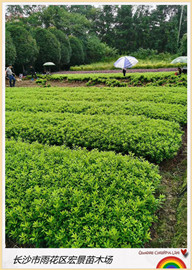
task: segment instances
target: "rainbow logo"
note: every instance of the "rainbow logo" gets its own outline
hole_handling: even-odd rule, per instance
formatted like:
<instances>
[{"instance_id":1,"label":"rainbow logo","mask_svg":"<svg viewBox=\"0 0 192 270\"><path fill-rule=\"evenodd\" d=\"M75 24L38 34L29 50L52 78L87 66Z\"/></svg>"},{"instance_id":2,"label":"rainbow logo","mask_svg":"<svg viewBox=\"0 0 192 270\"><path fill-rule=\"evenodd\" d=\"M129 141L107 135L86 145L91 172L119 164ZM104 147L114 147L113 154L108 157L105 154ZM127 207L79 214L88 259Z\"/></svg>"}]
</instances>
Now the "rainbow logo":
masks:
<instances>
[{"instance_id":1,"label":"rainbow logo","mask_svg":"<svg viewBox=\"0 0 192 270\"><path fill-rule=\"evenodd\" d=\"M186 265L185 264L182 260L178 258L173 256L168 256L170 257L166 257L161 260L158 264L156 268L164 269L167 268L176 269L174 268L186 269Z\"/></svg>"}]
</instances>

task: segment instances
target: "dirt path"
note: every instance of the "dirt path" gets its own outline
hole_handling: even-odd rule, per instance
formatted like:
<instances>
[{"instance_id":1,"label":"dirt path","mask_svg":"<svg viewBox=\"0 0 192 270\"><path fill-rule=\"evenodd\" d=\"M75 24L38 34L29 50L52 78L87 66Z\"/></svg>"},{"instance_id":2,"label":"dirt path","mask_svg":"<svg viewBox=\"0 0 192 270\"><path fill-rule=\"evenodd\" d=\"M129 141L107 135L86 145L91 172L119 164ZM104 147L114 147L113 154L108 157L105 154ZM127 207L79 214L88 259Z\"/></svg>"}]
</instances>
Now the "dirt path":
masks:
<instances>
[{"instance_id":1,"label":"dirt path","mask_svg":"<svg viewBox=\"0 0 192 270\"><path fill-rule=\"evenodd\" d=\"M147 248L183 248L187 246L187 191L186 187L187 167L187 128L184 128L184 132L182 146L177 156L171 160L164 161L160 166L160 174L162 177L160 188L160 194L165 195L165 202L162 204L164 205L157 213L158 221L154 223L151 229L151 241L144 246Z\"/></svg>"},{"instance_id":2,"label":"dirt path","mask_svg":"<svg viewBox=\"0 0 192 270\"><path fill-rule=\"evenodd\" d=\"M51 74L78 74L95 73L122 73L120 69L116 70L103 70L87 71L62 71L54 72ZM175 71L178 69L176 68L161 68L157 69L127 69L127 74L130 73L134 73L138 72L136 73L153 72L164 72Z\"/></svg>"}]
</instances>

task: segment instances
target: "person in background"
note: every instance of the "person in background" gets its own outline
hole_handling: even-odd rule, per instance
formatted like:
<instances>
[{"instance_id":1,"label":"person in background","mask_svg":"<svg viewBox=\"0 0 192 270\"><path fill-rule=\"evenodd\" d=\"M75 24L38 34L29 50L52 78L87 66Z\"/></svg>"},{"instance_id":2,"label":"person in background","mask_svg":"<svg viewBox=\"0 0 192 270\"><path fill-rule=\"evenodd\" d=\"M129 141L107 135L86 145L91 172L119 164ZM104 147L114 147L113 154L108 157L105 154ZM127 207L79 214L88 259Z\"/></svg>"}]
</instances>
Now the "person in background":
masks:
<instances>
[{"instance_id":1,"label":"person in background","mask_svg":"<svg viewBox=\"0 0 192 270\"><path fill-rule=\"evenodd\" d=\"M33 79L33 75L36 79L37 77L34 67L31 65L29 69L30 74L32 77L32 81Z\"/></svg>"},{"instance_id":2,"label":"person in background","mask_svg":"<svg viewBox=\"0 0 192 270\"><path fill-rule=\"evenodd\" d=\"M178 75L181 75L182 71L180 67L178 69Z\"/></svg>"},{"instance_id":3,"label":"person in background","mask_svg":"<svg viewBox=\"0 0 192 270\"><path fill-rule=\"evenodd\" d=\"M124 67L123 70L122 69L123 72L124 77L126 74L126 69Z\"/></svg>"},{"instance_id":4,"label":"person in background","mask_svg":"<svg viewBox=\"0 0 192 270\"><path fill-rule=\"evenodd\" d=\"M183 71L181 71L185 74L187 74L187 66L185 67L183 67Z\"/></svg>"},{"instance_id":5,"label":"person in background","mask_svg":"<svg viewBox=\"0 0 192 270\"><path fill-rule=\"evenodd\" d=\"M178 72L175 73L175 75L181 75L182 71L180 67L178 67Z\"/></svg>"},{"instance_id":6,"label":"person in background","mask_svg":"<svg viewBox=\"0 0 192 270\"><path fill-rule=\"evenodd\" d=\"M11 64L7 67L6 72L6 74L9 80L10 87L15 87L15 83L16 79L15 80L14 74L12 70L12 65Z\"/></svg>"}]
</instances>

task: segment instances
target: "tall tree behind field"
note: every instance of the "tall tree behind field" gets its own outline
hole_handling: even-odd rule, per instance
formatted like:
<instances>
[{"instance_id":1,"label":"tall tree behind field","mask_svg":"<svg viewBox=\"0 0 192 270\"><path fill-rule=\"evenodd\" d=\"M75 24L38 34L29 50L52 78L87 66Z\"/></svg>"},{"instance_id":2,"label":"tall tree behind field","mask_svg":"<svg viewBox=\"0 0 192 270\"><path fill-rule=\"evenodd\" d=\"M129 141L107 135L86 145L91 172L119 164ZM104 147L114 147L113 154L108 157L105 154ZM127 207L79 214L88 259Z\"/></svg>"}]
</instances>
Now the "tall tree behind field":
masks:
<instances>
[{"instance_id":1,"label":"tall tree behind field","mask_svg":"<svg viewBox=\"0 0 192 270\"><path fill-rule=\"evenodd\" d=\"M185 33L182 38L180 44L180 46L179 51L182 56L186 56L187 54L187 33Z\"/></svg>"},{"instance_id":2,"label":"tall tree behind field","mask_svg":"<svg viewBox=\"0 0 192 270\"><path fill-rule=\"evenodd\" d=\"M106 43L110 46L112 47L116 46L116 39L114 39L115 31L116 18L118 9L118 6L116 5L105 5L101 7L99 12L98 13L97 21L96 23L92 22L92 26L101 41Z\"/></svg>"},{"instance_id":3,"label":"tall tree behind field","mask_svg":"<svg viewBox=\"0 0 192 270\"><path fill-rule=\"evenodd\" d=\"M39 70L41 70L45 62L53 62L57 65L59 65L61 57L61 49L59 41L57 39L54 34L53 34L49 31L46 29L38 28L34 30L34 36L37 42L37 44L39 48L39 52L38 57L36 63L36 68Z\"/></svg>"},{"instance_id":4,"label":"tall tree behind field","mask_svg":"<svg viewBox=\"0 0 192 270\"><path fill-rule=\"evenodd\" d=\"M64 33L63 31L59 30L58 29L54 27L51 27L47 29L58 38L57 39L60 43L61 52L61 56L59 64L59 67L62 68L66 65L69 64L71 55L71 48L70 43L68 39Z\"/></svg>"},{"instance_id":5,"label":"tall tree behind field","mask_svg":"<svg viewBox=\"0 0 192 270\"><path fill-rule=\"evenodd\" d=\"M70 45L72 50L71 58L70 61L70 65L80 65L84 63L84 54L82 42L76 37L72 36L69 36Z\"/></svg>"},{"instance_id":6,"label":"tall tree behind field","mask_svg":"<svg viewBox=\"0 0 192 270\"><path fill-rule=\"evenodd\" d=\"M6 16L5 16L7 21L24 17L26 17L39 12L41 12L47 7L44 5L7 5L6 10Z\"/></svg>"},{"instance_id":7,"label":"tall tree behind field","mask_svg":"<svg viewBox=\"0 0 192 270\"><path fill-rule=\"evenodd\" d=\"M36 41L27 30L23 27L19 25L11 23L7 25L7 29L11 34L12 39L16 49L16 61L17 65L21 65L24 72L25 69L25 66L29 64L33 64L37 58L38 53L38 49Z\"/></svg>"},{"instance_id":8,"label":"tall tree behind field","mask_svg":"<svg viewBox=\"0 0 192 270\"><path fill-rule=\"evenodd\" d=\"M134 30L132 26L133 25L132 10L132 6L130 5L123 5L119 7L118 7L116 19L115 32L115 39L116 47L122 55L124 52L133 51L135 48L135 44L136 40L134 38Z\"/></svg>"},{"instance_id":9,"label":"tall tree behind field","mask_svg":"<svg viewBox=\"0 0 192 270\"><path fill-rule=\"evenodd\" d=\"M179 26L181 13L181 5L158 5L152 12L150 17L151 19L151 33L150 46L154 49L158 50L158 52L163 52L167 51L171 53L176 53L178 49L177 37L178 37ZM183 19L181 23L182 27L182 30L180 34L182 37L182 34L186 33L187 29L186 19L186 14L184 14Z\"/></svg>"},{"instance_id":10,"label":"tall tree behind field","mask_svg":"<svg viewBox=\"0 0 192 270\"><path fill-rule=\"evenodd\" d=\"M19 25L27 30L28 34L32 34L34 29L47 29L54 28L62 32L66 36L73 36L77 40L73 42L73 56L75 52L75 45L83 51L83 55L80 60L75 56L72 61L75 65L74 59L79 63L84 63L96 61L100 61L101 57L100 49L105 47L109 49L115 48L114 52L118 51L119 54L130 54L134 52L148 50L153 50L158 53L164 52L168 52L172 54L179 53L182 44L182 55L186 50L186 39L183 43L182 37L187 31L187 6L177 5L99 5L95 6L91 5L52 5L48 6L42 5L10 5L7 9L6 16L7 24ZM65 53L64 49L55 55L55 62L59 63L58 57L61 57L61 53ZM57 44L60 35L59 33L54 44ZM35 37L38 41L40 44L40 37ZM64 56L66 61L68 61L68 57ZM47 49L47 44L42 42ZM42 57L39 54L38 59ZM65 62L63 57L62 63ZM16 45L16 50L19 50Z\"/></svg>"},{"instance_id":11,"label":"tall tree behind field","mask_svg":"<svg viewBox=\"0 0 192 270\"><path fill-rule=\"evenodd\" d=\"M78 14L77 13L71 14L72 13L66 11L64 7L56 6L50 6L42 12L41 16L42 26L44 25L46 28L54 26L58 29L63 31L67 36L72 35L73 35L79 38L83 38L88 32L90 28L90 23L86 18L84 15Z\"/></svg>"},{"instance_id":12,"label":"tall tree behind field","mask_svg":"<svg viewBox=\"0 0 192 270\"><path fill-rule=\"evenodd\" d=\"M151 47L150 45L151 39L150 34L151 36L151 31L150 12L150 6L146 5L141 5L133 7L135 10L133 14L132 25L132 36L134 41L132 50L135 51L139 49L140 48L147 49Z\"/></svg>"},{"instance_id":13,"label":"tall tree behind field","mask_svg":"<svg viewBox=\"0 0 192 270\"><path fill-rule=\"evenodd\" d=\"M11 64L13 65L15 63L16 55L16 49L11 36L10 32L6 30L5 37L5 58L6 66L10 65Z\"/></svg>"}]
</instances>

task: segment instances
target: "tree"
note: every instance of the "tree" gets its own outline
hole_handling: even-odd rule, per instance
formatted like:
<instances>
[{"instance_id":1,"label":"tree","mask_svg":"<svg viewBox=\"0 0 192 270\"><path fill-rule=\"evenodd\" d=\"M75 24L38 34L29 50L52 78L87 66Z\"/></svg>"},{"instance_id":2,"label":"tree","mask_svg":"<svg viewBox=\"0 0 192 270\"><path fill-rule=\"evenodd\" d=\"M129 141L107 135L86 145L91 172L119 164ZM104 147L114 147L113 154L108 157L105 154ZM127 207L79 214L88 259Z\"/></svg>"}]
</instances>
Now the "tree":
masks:
<instances>
[{"instance_id":1,"label":"tree","mask_svg":"<svg viewBox=\"0 0 192 270\"><path fill-rule=\"evenodd\" d=\"M150 47L151 37L151 27L150 14L151 6L145 5L139 5L135 7L133 7L134 10L132 20L132 32L131 51L136 51L142 48L145 49L152 48Z\"/></svg>"},{"instance_id":2,"label":"tree","mask_svg":"<svg viewBox=\"0 0 192 270\"><path fill-rule=\"evenodd\" d=\"M187 56L187 33L185 33L182 38L181 41L180 45L179 52L182 56Z\"/></svg>"},{"instance_id":3,"label":"tree","mask_svg":"<svg viewBox=\"0 0 192 270\"><path fill-rule=\"evenodd\" d=\"M118 49L121 54L128 51L132 51L135 49L134 46L134 38L132 25L133 21L132 16L132 6L130 5L123 5L118 8L116 20L115 33L116 48Z\"/></svg>"},{"instance_id":4,"label":"tree","mask_svg":"<svg viewBox=\"0 0 192 270\"><path fill-rule=\"evenodd\" d=\"M44 5L7 5L6 11L5 16L6 14L6 20L9 21L14 21L16 19L20 19L25 18L31 15L36 13L41 12L45 9L46 6Z\"/></svg>"},{"instance_id":5,"label":"tree","mask_svg":"<svg viewBox=\"0 0 192 270\"><path fill-rule=\"evenodd\" d=\"M34 32L34 36L37 42L37 44L39 48L39 52L36 63L36 68L39 70L41 70L44 63L47 62L53 62L57 65L59 65L61 57L61 49L59 41L57 39L54 34L52 34L49 30L41 28L37 28Z\"/></svg>"},{"instance_id":6,"label":"tree","mask_svg":"<svg viewBox=\"0 0 192 270\"><path fill-rule=\"evenodd\" d=\"M23 71L25 70L25 65L34 63L37 57L38 53L38 49L36 41L27 30L23 27L19 25L13 24L8 24L7 27L7 29L11 34L12 39L16 49L16 57L15 61L18 65L22 65Z\"/></svg>"},{"instance_id":7,"label":"tree","mask_svg":"<svg viewBox=\"0 0 192 270\"><path fill-rule=\"evenodd\" d=\"M98 37L94 36L90 36L87 41L86 44L86 63L97 62L101 60L106 57L112 57L116 56L116 51L108 46L107 44L101 42Z\"/></svg>"},{"instance_id":8,"label":"tree","mask_svg":"<svg viewBox=\"0 0 192 270\"><path fill-rule=\"evenodd\" d=\"M72 51L70 62L70 64L71 66L83 64L84 60L84 54L82 44L80 40L76 37L72 36L69 36L69 39Z\"/></svg>"},{"instance_id":9,"label":"tree","mask_svg":"<svg viewBox=\"0 0 192 270\"><path fill-rule=\"evenodd\" d=\"M60 43L61 55L60 63L60 67L64 67L65 65L69 64L71 55L71 48L70 43L68 39L64 33L63 31L59 30L54 27L50 27L49 30L51 33L55 35L57 39Z\"/></svg>"},{"instance_id":10,"label":"tree","mask_svg":"<svg viewBox=\"0 0 192 270\"><path fill-rule=\"evenodd\" d=\"M12 40L10 32L6 30L5 37L5 58L6 66L10 65L11 64L13 65L15 63L16 55L16 49L14 43L13 45L13 40Z\"/></svg>"},{"instance_id":11,"label":"tree","mask_svg":"<svg viewBox=\"0 0 192 270\"><path fill-rule=\"evenodd\" d=\"M180 19L181 11L181 5L158 5L152 12L150 17L151 23L151 39L150 46L154 49L158 50L158 52L163 52L167 51L171 53L177 53L177 38L179 30ZM185 9L184 8L183 21L181 27L180 35L184 34L187 30Z\"/></svg>"},{"instance_id":12,"label":"tree","mask_svg":"<svg viewBox=\"0 0 192 270\"><path fill-rule=\"evenodd\" d=\"M114 40L115 31L116 19L117 14L118 10L118 6L114 5L103 5L98 12L95 11L95 14L93 13L95 15L97 15L97 20L96 24L94 20L92 20L93 27L99 38L102 42L106 43L110 46L115 46L116 40Z\"/></svg>"},{"instance_id":13,"label":"tree","mask_svg":"<svg viewBox=\"0 0 192 270\"><path fill-rule=\"evenodd\" d=\"M59 6L50 6L42 12L41 16L41 20L43 24L44 24L46 28L54 26L58 29L63 31L67 36L72 35L83 39L87 34L90 28L90 23L86 18L85 16L77 13L72 13L68 12L63 8Z\"/></svg>"}]
</instances>

